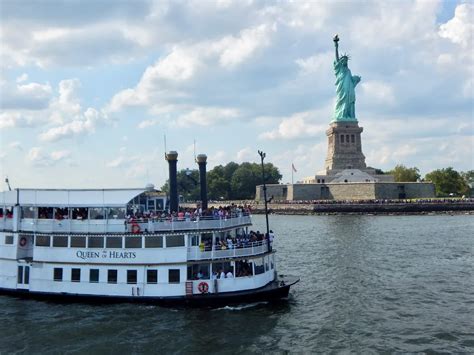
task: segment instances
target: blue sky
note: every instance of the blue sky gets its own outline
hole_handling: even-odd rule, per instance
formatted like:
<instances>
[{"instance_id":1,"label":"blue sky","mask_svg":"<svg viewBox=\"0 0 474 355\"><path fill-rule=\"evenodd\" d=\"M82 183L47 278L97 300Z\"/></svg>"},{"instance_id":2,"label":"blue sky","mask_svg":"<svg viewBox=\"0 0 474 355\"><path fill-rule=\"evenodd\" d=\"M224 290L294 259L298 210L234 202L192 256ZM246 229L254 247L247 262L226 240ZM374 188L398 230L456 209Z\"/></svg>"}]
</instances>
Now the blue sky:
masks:
<instances>
[{"instance_id":1,"label":"blue sky","mask_svg":"<svg viewBox=\"0 0 474 355\"><path fill-rule=\"evenodd\" d=\"M327 144L325 133L332 115L335 92L332 64L334 53L332 36L339 33L341 51L349 53L352 73L363 78L356 90L356 115L364 131L362 135L363 150L368 166L389 170L397 164L419 167L423 174L435 169L451 166L462 171L474 169L474 47L474 4L462 1L232 1L24 1L0 0L1 33L0 120L0 176L9 176L13 187L139 187L151 182L160 188L167 177L163 137L167 139L167 149L179 151L179 168L195 168L192 151L208 154L208 168L231 161L259 161L257 150L265 150L268 160L280 168L285 183L291 181L291 162L296 166L295 180L312 175L323 168Z\"/></svg>"}]
</instances>

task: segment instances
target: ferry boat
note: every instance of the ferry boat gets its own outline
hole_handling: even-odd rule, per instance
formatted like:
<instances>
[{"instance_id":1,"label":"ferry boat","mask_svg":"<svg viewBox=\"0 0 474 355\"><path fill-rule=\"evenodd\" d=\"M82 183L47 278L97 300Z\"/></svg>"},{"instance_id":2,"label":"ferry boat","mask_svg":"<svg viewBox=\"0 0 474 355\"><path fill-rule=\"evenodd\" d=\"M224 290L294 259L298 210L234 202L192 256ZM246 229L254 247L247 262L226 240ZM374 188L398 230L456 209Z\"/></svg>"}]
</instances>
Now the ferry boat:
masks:
<instances>
[{"instance_id":1,"label":"ferry boat","mask_svg":"<svg viewBox=\"0 0 474 355\"><path fill-rule=\"evenodd\" d=\"M144 302L153 304L211 306L273 300L288 297L289 289L300 279L279 277L276 268L275 250L272 246L271 235L258 235L250 231L251 216L248 210L234 205L218 210L208 209L206 193L206 155L197 156L200 171L201 205L198 209L183 211L178 206L176 162L178 155L175 151L165 154L169 164L170 198L150 186L142 189L18 189L2 192L0 196L0 293L52 300L107 302Z\"/></svg>"}]
</instances>

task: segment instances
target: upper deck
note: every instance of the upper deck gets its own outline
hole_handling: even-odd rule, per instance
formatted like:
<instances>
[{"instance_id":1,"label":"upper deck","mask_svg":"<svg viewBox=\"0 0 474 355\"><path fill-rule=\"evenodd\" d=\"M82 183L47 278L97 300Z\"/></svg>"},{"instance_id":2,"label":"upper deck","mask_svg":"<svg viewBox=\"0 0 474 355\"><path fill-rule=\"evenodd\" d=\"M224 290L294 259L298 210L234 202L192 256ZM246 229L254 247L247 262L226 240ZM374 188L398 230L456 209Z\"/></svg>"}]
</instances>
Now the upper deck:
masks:
<instances>
[{"instance_id":1,"label":"upper deck","mask_svg":"<svg viewBox=\"0 0 474 355\"><path fill-rule=\"evenodd\" d=\"M113 189L91 190L48 190L18 189L13 191L7 191L0 194L0 230L16 232L103 234L124 233L140 234L145 233L176 232L207 230L223 230L251 225L251 219L249 213L237 208L228 209L214 213L202 214L199 210L183 213L169 214L164 211L166 207L166 196L153 189Z\"/></svg>"}]
</instances>

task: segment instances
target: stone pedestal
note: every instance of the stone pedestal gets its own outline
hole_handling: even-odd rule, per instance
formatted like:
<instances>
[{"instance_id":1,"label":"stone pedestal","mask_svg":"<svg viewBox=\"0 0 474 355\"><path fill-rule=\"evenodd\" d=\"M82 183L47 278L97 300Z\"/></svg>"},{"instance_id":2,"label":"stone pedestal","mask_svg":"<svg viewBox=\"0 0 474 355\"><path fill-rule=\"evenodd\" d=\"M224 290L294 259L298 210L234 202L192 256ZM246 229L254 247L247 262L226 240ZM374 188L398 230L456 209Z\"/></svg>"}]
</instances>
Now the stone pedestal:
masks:
<instances>
[{"instance_id":1,"label":"stone pedestal","mask_svg":"<svg viewBox=\"0 0 474 355\"><path fill-rule=\"evenodd\" d=\"M325 169L327 175L333 175L336 173L346 169L358 169L365 171L367 167L365 161L365 157L362 152L361 135L363 128L358 126L358 122L332 122L330 127L326 132L328 139L328 148L327 157L325 161Z\"/></svg>"}]
</instances>

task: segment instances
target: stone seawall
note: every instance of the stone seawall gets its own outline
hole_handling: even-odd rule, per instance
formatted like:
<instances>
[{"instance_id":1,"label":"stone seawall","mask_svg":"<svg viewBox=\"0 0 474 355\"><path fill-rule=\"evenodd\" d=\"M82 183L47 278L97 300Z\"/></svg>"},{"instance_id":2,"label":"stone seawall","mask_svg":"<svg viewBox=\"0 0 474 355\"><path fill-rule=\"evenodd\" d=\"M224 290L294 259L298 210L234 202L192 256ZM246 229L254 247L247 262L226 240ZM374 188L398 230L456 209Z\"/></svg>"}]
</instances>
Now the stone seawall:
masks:
<instances>
[{"instance_id":1,"label":"stone seawall","mask_svg":"<svg viewBox=\"0 0 474 355\"><path fill-rule=\"evenodd\" d=\"M272 203L268 204L269 213L295 215L318 214L363 214L367 213L374 214L412 214L437 213L465 213L474 214L474 202L452 202L424 203L411 202L407 203L339 203L335 204L291 203ZM249 200L250 201L228 201L217 203L209 203L209 207L214 207L225 206L233 203L237 205L250 205L253 214L260 214L264 213L264 204ZM193 208L197 205L191 204L181 204L182 207L188 207Z\"/></svg>"}]
</instances>

